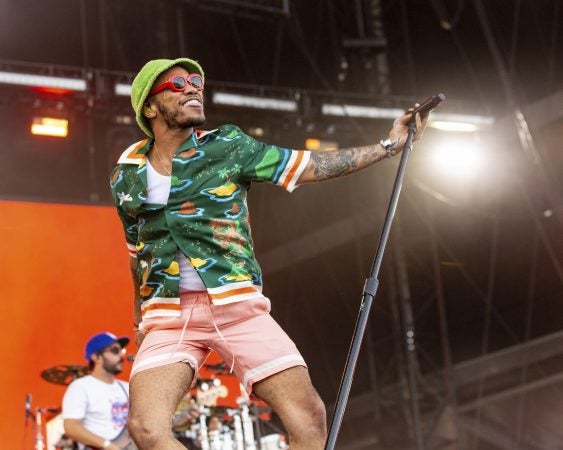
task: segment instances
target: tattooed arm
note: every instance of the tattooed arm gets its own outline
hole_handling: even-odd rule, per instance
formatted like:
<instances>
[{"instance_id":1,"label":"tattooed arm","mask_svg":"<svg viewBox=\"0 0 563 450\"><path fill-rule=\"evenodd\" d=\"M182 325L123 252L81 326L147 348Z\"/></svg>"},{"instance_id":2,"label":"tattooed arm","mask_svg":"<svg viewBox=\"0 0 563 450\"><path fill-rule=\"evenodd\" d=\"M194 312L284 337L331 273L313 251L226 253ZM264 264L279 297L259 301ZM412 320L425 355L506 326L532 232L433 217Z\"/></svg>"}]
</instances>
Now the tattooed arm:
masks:
<instances>
[{"instance_id":1,"label":"tattooed arm","mask_svg":"<svg viewBox=\"0 0 563 450\"><path fill-rule=\"evenodd\" d=\"M303 183L326 180L343 176L357 171L385 158L386 158L386 153L382 146L380 144L330 151L313 151L309 163L301 177L299 182Z\"/></svg>"},{"instance_id":2,"label":"tattooed arm","mask_svg":"<svg viewBox=\"0 0 563 450\"><path fill-rule=\"evenodd\" d=\"M349 148L331 151L313 151L308 164L297 183L301 184L326 180L339 177L356 172L388 157L384 148L379 144ZM399 143L395 149L399 154L402 151L405 143L408 129L408 124L412 115L408 112L397 120L389 133L389 139L394 141L398 139ZM428 114L422 118L417 113L416 118L417 131L414 137L414 141L420 139L426 125Z\"/></svg>"}]
</instances>

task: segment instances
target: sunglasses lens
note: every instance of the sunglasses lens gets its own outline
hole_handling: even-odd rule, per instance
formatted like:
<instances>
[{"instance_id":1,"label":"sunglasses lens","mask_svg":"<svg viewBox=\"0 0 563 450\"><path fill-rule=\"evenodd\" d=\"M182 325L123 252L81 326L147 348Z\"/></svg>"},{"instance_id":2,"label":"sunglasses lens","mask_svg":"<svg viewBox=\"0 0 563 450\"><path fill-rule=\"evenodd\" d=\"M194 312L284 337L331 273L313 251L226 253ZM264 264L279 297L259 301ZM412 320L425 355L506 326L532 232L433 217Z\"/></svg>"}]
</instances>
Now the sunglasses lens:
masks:
<instances>
[{"instance_id":1,"label":"sunglasses lens","mask_svg":"<svg viewBox=\"0 0 563 450\"><path fill-rule=\"evenodd\" d=\"M192 86L197 89L201 89L203 86L203 80L201 76L197 75L191 75L189 79Z\"/></svg>"},{"instance_id":2,"label":"sunglasses lens","mask_svg":"<svg viewBox=\"0 0 563 450\"><path fill-rule=\"evenodd\" d=\"M177 90L182 90L184 89L186 85L186 81L183 77L179 76L175 76L171 80L173 88Z\"/></svg>"}]
</instances>

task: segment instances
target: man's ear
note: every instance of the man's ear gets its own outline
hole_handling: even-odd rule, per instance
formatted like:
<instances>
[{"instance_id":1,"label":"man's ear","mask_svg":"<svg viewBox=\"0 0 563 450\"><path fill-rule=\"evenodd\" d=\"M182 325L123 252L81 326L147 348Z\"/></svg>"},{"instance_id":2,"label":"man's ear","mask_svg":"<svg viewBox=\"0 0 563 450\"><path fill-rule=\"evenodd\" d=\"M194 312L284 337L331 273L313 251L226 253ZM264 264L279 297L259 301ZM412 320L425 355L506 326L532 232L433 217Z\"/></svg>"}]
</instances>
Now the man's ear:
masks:
<instances>
[{"instance_id":1,"label":"man's ear","mask_svg":"<svg viewBox=\"0 0 563 450\"><path fill-rule=\"evenodd\" d=\"M100 357L102 356L97 353L93 353L95 354L92 354L90 359L94 365L97 363L98 359L102 358Z\"/></svg>"},{"instance_id":2,"label":"man's ear","mask_svg":"<svg viewBox=\"0 0 563 450\"><path fill-rule=\"evenodd\" d=\"M153 118L156 116L156 112L152 109L150 103L149 104L148 102L143 105L143 109L142 111L144 116L148 118Z\"/></svg>"}]
</instances>

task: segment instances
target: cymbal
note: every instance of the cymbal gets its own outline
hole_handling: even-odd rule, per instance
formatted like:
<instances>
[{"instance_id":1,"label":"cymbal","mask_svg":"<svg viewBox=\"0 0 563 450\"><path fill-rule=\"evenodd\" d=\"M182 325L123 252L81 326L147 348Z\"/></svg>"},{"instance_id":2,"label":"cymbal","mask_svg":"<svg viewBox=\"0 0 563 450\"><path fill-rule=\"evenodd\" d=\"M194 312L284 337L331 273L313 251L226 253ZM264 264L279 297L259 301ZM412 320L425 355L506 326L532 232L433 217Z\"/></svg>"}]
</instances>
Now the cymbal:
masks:
<instances>
[{"instance_id":1,"label":"cymbal","mask_svg":"<svg viewBox=\"0 0 563 450\"><path fill-rule=\"evenodd\" d=\"M51 420L61 413L62 409L61 407L49 407L45 408L37 408L40 409L43 415L43 420L45 421L49 421Z\"/></svg>"},{"instance_id":2,"label":"cymbal","mask_svg":"<svg viewBox=\"0 0 563 450\"><path fill-rule=\"evenodd\" d=\"M43 379L49 382L62 385L67 385L76 379L87 375L90 371L88 366L80 365L59 365L43 370L40 375Z\"/></svg>"}]
</instances>

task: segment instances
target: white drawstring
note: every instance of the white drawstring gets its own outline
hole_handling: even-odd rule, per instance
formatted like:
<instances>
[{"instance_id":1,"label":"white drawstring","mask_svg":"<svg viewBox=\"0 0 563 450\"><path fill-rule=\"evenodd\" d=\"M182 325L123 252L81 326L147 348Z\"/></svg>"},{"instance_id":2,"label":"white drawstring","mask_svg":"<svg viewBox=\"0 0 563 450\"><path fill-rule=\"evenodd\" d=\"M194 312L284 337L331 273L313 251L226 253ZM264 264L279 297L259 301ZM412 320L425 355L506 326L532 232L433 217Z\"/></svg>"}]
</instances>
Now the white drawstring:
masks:
<instances>
[{"instance_id":1,"label":"white drawstring","mask_svg":"<svg viewBox=\"0 0 563 450\"><path fill-rule=\"evenodd\" d=\"M180 338L179 339L170 355L171 359L175 353L180 345L183 339L189 321L191 317L192 309L191 307L187 312L187 316L185 321L183 327Z\"/></svg>"},{"instance_id":2,"label":"white drawstring","mask_svg":"<svg viewBox=\"0 0 563 450\"><path fill-rule=\"evenodd\" d=\"M230 369L230 373L233 373L235 361L235 355L233 351L226 338L225 338L216 324L212 310L212 303L208 303L208 308L212 321L215 330L219 336L222 341L226 344L230 351L232 356L232 363ZM193 308L188 308L186 320L185 320L180 337L173 350L170 354L171 359L178 349L184 337L187 326L192 314Z\"/></svg>"},{"instance_id":3,"label":"white drawstring","mask_svg":"<svg viewBox=\"0 0 563 450\"><path fill-rule=\"evenodd\" d=\"M230 372L232 375L233 371L235 362L235 355L232 349L227 340L223 335L219 329L215 321L212 310L212 303L210 307L209 306L209 311L211 316L213 325L217 333L223 342L226 344L230 351L232 356L232 363L230 368Z\"/></svg>"}]
</instances>

